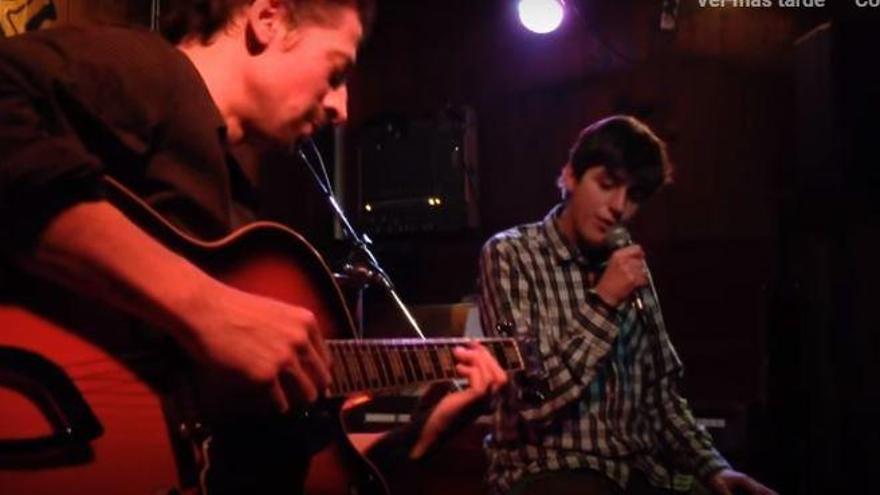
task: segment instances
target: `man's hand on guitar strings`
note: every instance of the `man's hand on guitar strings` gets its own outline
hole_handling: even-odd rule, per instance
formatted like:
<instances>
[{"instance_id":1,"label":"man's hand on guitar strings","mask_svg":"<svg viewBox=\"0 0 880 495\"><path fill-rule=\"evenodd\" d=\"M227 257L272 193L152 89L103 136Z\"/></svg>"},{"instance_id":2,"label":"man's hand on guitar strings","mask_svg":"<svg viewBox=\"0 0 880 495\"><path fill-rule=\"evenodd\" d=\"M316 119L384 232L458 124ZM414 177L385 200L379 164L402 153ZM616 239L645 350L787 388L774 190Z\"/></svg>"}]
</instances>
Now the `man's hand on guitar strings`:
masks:
<instances>
[{"instance_id":1,"label":"man's hand on guitar strings","mask_svg":"<svg viewBox=\"0 0 880 495\"><path fill-rule=\"evenodd\" d=\"M290 399L299 404L314 402L330 385L332 378L330 371L330 354L318 327L314 314L305 308L290 305L218 284L218 297L209 299L206 308L197 308L194 327L197 340L195 354L203 358L207 365L218 368L243 381L245 385L270 388L273 400L282 413L290 408Z\"/></svg>"}]
</instances>

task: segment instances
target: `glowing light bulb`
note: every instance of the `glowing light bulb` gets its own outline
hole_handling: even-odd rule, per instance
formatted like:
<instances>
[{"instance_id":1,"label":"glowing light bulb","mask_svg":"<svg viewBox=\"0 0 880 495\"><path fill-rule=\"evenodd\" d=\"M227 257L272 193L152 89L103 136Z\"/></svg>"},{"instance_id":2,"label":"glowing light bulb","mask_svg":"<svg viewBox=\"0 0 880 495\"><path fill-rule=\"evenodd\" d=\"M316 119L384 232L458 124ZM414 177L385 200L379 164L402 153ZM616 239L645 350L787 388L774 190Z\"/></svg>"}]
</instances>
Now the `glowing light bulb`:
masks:
<instances>
[{"instance_id":1,"label":"glowing light bulb","mask_svg":"<svg viewBox=\"0 0 880 495\"><path fill-rule=\"evenodd\" d=\"M564 16L563 3L559 0L520 0L518 4L518 13L521 23L529 30L539 34L549 33L559 27Z\"/></svg>"}]
</instances>

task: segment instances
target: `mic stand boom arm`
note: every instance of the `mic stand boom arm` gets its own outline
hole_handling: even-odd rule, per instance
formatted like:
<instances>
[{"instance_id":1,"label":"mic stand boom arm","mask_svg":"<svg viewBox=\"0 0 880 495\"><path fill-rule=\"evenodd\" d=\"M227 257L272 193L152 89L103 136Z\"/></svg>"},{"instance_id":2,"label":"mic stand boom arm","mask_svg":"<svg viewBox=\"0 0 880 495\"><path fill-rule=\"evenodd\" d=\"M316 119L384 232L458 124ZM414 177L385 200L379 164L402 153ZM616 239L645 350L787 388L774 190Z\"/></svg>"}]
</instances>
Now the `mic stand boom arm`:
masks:
<instances>
[{"instance_id":1,"label":"mic stand boom arm","mask_svg":"<svg viewBox=\"0 0 880 495\"><path fill-rule=\"evenodd\" d=\"M379 264L378 260L369 248L371 241L368 236L359 234L352 225L333 193L332 187L321 155L317 147L310 138L303 143L308 145L318 161L318 168L313 164L301 146L295 146L295 150L305 163L310 171L334 214L340 222L345 238L351 243L353 252L360 253L368 266L366 271L361 270L358 277L364 287L372 281L377 282L384 287L418 337L424 340L426 338L421 328L399 295L391 279ZM358 271L358 267L347 264L345 270L351 274ZM359 314L358 329L362 336L363 329L362 314Z\"/></svg>"}]
</instances>

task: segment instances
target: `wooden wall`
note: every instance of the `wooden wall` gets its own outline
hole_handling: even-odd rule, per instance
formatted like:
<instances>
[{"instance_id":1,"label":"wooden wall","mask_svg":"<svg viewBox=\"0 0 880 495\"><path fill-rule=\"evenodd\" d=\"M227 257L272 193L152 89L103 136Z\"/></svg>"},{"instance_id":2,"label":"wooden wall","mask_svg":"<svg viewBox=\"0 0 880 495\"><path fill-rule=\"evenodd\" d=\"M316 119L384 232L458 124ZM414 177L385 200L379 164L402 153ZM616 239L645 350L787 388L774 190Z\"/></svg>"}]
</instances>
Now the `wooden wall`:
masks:
<instances>
[{"instance_id":1,"label":"wooden wall","mask_svg":"<svg viewBox=\"0 0 880 495\"><path fill-rule=\"evenodd\" d=\"M540 219L559 197L554 182L573 138L581 127L600 117L621 111L642 116L668 141L678 171L674 186L650 201L634 226L635 237L647 246L670 329L688 367L688 391L705 400L761 401L763 390L764 347L770 291L775 287L781 172L794 156L792 42L816 20L777 10L745 9L702 9L683 1L676 33L659 32L659 4L647 1L581 2L581 16L569 16L556 34L539 36L525 32L515 20L510 2L475 2L448 0L441 2L386 1L381 4L375 32L362 53L352 89L350 139L356 142L358 125L378 112L394 112L416 116L428 114L449 103L471 105L479 121L480 229L457 234L381 240L376 245L411 302L453 302L473 292L478 248L490 234L518 223Z\"/></svg>"},{"instance_id":2,"label":"wooden wall","mask_svg":"<svg viewBox=\"0 0 880 495\"><path fill-rule=\"evenodd\" d=\"M794 40L827 18L828 12L778 9L700 9L695 2L682 2L677 32L659 32L659 1L579 2L582 18L569 17L557 33L540 37L522 31L512 13L512 2L448 0L418 2L382 1L374 34L362 52L352 86L350 144L357 143L359 126L373 115L390 112L413 116L429 115L447 104L468 104L477 111L479 139L480 228L452 234L379 239L375 246L408 301L419 303L451 303L473 293L479 247L492 233L522 222L539 220L558 199L555 180L576 131L597 118L616 112L634 113L648 121L668 143L677 168L676 183L651 201L634 224L634 236L646 246L670 330L686 366L685 393L699 405L743 412L742 421L752 421L749 411L761 411L767 399L768 334L791 330L771 327L771 307L780 285L781 209L796 158L794 80ZM749 422L750 449L761 451L760 428ZM761 464L760 454L751 463Z\"/></svg>"}]
</instances>

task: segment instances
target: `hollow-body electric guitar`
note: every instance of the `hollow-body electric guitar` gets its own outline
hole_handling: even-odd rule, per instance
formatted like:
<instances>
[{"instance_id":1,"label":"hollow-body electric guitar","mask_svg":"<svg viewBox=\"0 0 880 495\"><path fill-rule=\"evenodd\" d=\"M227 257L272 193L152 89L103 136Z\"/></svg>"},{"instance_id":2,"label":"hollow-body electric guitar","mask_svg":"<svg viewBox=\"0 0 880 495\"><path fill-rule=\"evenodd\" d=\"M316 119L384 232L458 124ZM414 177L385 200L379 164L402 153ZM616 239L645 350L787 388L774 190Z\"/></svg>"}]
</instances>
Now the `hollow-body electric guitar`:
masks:
<instances>
[{"instance_id":1,"label":"hollow-body electric guitar","mask_svg":"<svg viewBox=\"0 0 880 495\"><path fill-rule=\"evenodd\" d=\"M222 421L224 401L237 400L210 376L206 376L166 337L130 317L48 283L24 275L9 266L0 266L0 493L105 493L123 494L203 493L202 478L211 467L204 447L218 418ZM333 356L331 396L316 406L289 414L291 459L301 460L293 477L301 482L306 495L383 494L388 490L380 476L348 441L341 415L343 400L353 394L450 379L456 376L451 350L462 339L352 340L352 321L340 292L320 255L299 234L273 223L254 223L218 241L200 241L178 230L121 185L108 179L114 203L150 234L221 281L242 290L311 309ZM506 370L520 369L523 362L513 339L484 339L483 343Z\"/></svg>"}]
</instances>

